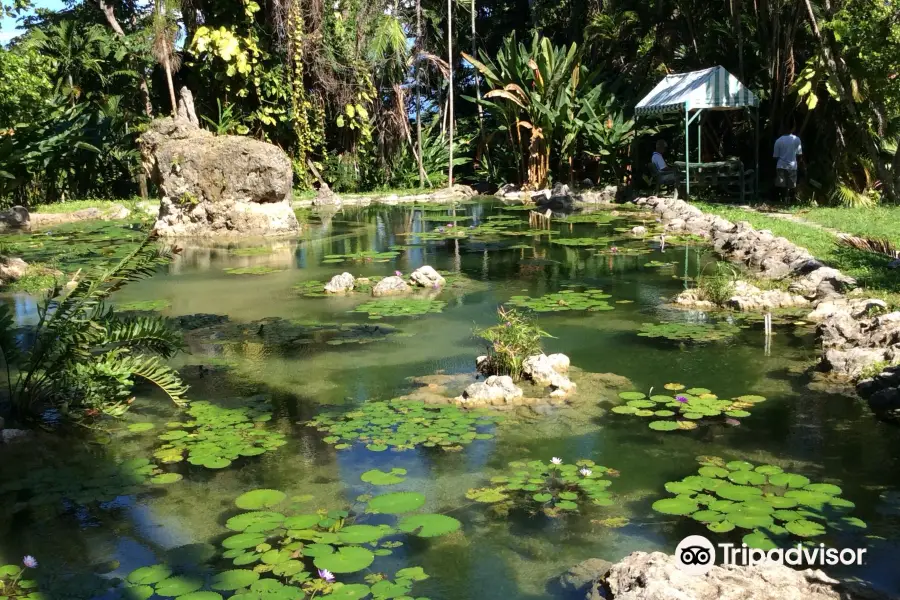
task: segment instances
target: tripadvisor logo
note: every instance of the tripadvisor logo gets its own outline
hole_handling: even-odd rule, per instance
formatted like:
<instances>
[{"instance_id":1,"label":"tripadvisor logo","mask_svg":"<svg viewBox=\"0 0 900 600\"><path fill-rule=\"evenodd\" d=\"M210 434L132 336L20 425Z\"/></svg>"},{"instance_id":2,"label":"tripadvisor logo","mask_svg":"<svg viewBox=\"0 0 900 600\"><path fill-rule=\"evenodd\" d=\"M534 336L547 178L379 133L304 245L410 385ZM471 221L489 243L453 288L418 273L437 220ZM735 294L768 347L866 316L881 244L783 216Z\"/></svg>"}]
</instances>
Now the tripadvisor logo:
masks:
<instances>
[{"instance_id":1,"label":"tripadvisor logo","mask_svg":"<svg viewBox=\"0 0 900 600\"><path fill-rule=\"evenodd\" d=\"M847 566L864 564L863 557L868 549L830 548L821 543L817 546L806 546L799 544L788 549L779 548L766 551L749 547L745 544L737 545L730 543L721 543L715 546L707 538L697 535L685 537L678 545L675 554L676 566L683 571L695 575L705 575L716 563L717 555L724 565L752 566L769 561L784 565L813 567L843 565Z\"/></svg>"}]
</instances>

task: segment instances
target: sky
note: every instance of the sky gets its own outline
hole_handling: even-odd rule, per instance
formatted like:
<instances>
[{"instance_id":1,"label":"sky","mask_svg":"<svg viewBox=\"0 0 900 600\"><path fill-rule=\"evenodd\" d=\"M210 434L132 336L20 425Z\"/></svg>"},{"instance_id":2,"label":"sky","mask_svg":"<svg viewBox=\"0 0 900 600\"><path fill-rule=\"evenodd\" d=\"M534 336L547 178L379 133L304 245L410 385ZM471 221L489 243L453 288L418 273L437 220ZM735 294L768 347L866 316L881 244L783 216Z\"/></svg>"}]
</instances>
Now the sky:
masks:
<instances>
[{"instance_id":1,"label":"sky","mask_svg":"<svg viewBox=\"0 0 900 600\"><path fill-rule=\"evenodd\" d=\"M22 33L22 30L18 28L17 18L3 17L0 20L0 44L5 45L14 37ZM33 0L33 6L41 8L47 8L53 10L61 10L64 6L63 0ZM20 16L25 16L25 14L33 14L32 10Z\"/></svg>"}]
</instances>

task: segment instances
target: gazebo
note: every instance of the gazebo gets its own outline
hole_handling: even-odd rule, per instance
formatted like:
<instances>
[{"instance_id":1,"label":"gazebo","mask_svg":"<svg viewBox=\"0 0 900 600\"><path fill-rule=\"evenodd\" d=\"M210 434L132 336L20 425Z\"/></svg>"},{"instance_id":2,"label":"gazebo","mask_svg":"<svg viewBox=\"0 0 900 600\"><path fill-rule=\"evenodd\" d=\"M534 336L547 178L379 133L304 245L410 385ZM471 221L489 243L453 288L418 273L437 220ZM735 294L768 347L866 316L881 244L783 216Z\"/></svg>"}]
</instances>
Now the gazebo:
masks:
<instances>
[{"instance_id":1,"label":"gazebo","mask_svg":"<svg viewBox=\"0 0 900 600\"><path fill-rule=\"evenodd\" d=\"M697 120L697 164L702 161L702 139L701 124L702 114L707 111L746 110L754 122L756 142L755 153L755 163L756 190L758 194L759 168L759 99L733 75L721 66L680 74L668 75L635 106L635 117L684 112L685 140L685 169L686 191L690 194L690 125Z\"/></svg>"}]
</instances>

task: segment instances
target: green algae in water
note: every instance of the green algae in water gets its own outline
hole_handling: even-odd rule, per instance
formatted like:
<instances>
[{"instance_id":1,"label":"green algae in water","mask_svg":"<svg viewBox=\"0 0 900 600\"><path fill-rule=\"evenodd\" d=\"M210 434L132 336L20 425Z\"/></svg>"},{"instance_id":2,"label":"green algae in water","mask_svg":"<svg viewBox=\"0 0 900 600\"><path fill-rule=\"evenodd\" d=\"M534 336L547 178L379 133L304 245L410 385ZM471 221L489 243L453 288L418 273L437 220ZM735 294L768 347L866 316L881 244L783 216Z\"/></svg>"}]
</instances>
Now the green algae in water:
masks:
<instances>
[{"instance_id":1,"label":"green algae in water","mask_svg":"<svg viewBox=\"0 0 900 600\"><path fill-rule=\"evenodd\" d=\"M356 410L340 414L332 413L321 414L306 424L328 434L323 440L339 449L349 448L352 443L363 443L372 451L383 451L388 449L405 450L418 446L456 449L477 439L488 439L494 436L482 430L499 422L501 417L486 411L467 411L454 406L432 406L420 402L402 401L386 402L368 402Z\"/></svg>"},{"instance_id":2,"label":"green algae in water","mask_svg":"<svg viewBox=\"0 0 900 600\"><path fill-rule=\"evenodd\" d=\"M386 317L397 317L421 315L431 313L440 313L447 304L443 301L415 298L388 298L372 300L358 307L351 312L365 313L369 315L369 319L380 319Z\"/></svg>"},{"instance_id":3,"label":"green algae in water","mask_svg":"<svg viewBox=\"0 0 900 600\"><path fill-rule=\"evenodd\" d=\"M681 383L668 383L664 387L667 391L678 392L674 395L660 394L652 395L648 398L643 392L635 391L620 392L619 396L626 403L612 408L611 413L651 419L648 426L655 431L680 431L697 429L698 425L713 422L724 422L732 424L740 424L737 420L752 415L747 409L760 402L765 401L765 397L756 395L745 395L732 399L721 399L706 388L687 388ZM658 420L661 416L665 420Z\"/></svg>"},{"instance_id":4,"label":"green algae in water","mask_svg":"<svg viewBox=\"0 0 900 600\"><path fill-rule=\"evenodd\" d=\"M558 222L567 223L584 223L607 224L625 218L623 215L613 213L608 211L583 214L576 214L557 219Z\"/></svg>"},{"instance_id":5,"label":"green algae in water","mask_svg":"<svg viewBox=\"0 0 900 600\"><path fill-rule=\"evenodd\" d=\"M652 248L644 247L618 247L614 246L609 248L604 249L596 253L597 256L637 256L649 254L653 252Z\"/></svg>"},{"instance_id":6,"label":"green algae in water","mask_svg":"<svg viewBox=\"0 0 900 600\"><path fill-rule=\"evenodd\" d=\"M664 262L652 260L642 266L646 268L669 268L674 267L675 263L671 262Z\"/></svg>"},{"instance_id":7,"label":"green algae in water","mask_svg":"<svg viewBox=\"0 0 900 600\"><path fill-rule=\"evenodd\" d=\"M527 296L514 296L509 299L508 303L514 306L530 309L537 312L587 311L592 312L613 310L615 308L606 301L612 297L598 289L587 289L582 291L565 290L535 298Z\"/></svg>"},{"instance_id":8,"label":"green algae in water","mask_svg":"<svg viewBox=\"0 0 900 600\"><path fill-rule=\"evenodd\" d=\"M171 306L170 301L162 299L158 300L154 300L136 301L118 304L116 306L117 310L122 311L153 312L163 311Z\"/></svg>"},{"instance_id":9,"label":"green algae in water","mask_svg":"<svg viewBox=\"0 0 900 600\"><path fill-rule=\"evenodd\" d=\"M580 238L560 238L551 240L552 245L553 244L570 247L587 247L604 245L610 242L614 238L604 237L596 237L592 238L584 237Z\"/></svg>"},{"instance_id":10,"label":"green algae in water","mask_svg":"<svg viewBox=\"0 0 900 600\"><path fill-rule=\"evenodd\" d=\"M235 248L228 251L231 255L246 257L253 256L263 256L272 254L274 252L273 248L266 246L260 246L258 247Z\"/></svg>"},{"instance_id":11,"label":"green algae in water","mask_svg":"<svg viewBox=\"0 0 900 600\"><path fill-rule=\"evenodd\" d=\"M618 472L596 464L592 460L583 459L571 464L565 464L555 458L549 464L538 460L528 461L522 460L509 463L509 474L491 477L491 486L467 490L466 497L477 502L491 505L498 514L506 514L513 509L522 509L532 513L542 512L551 518L576 513L586 505L609 506L613 504L611 494L605 490L613 483L608 479L604 479L604 475L618 475Z\"/></svg>"},{"instance_id":12,"label":"green algae in water","mask_svg":"<svg viewBox=\"0 0 900 600\"><path fill-rule=\"evenodd\" d=\"M723 321L715 323L691 323L665 322L657 324L645 323L641 326L640 331L637 335L641 337L667 339L672 341L702 343L719 341L728 339L740 333L741 328L737 326Z\"/></svg>"},{"instance_id":13,"label":"green algae in water","mask_svg":"<svg viewBox=\"0 0 900 600\"><path fill-rule=\"evenodd\" d=\"M394 250L380 252L376 251L365 251L349 254L337 254L324 256L322 264L338 264L346 262L374 262L379 263L388 262L400 255L401 252Z\"/></svg>"},{"instance_id":14,"label":"green algae in water","mask_svg":"<svg viewBox=\"0 0 900 600\"><path fill-rule=\"evenodd\" d=\"M211 469L221 469L229 466L240 457L258 456L286 444L285 435L263 427L272 417L267 401L258 399L243 407L231 409L218 406L205 401L192 402L187 412L193 418L188 421L168 423L169 431L159 435L159 439L165 442L153 455L161 463L175 463L187 460L190 464Z\"/></svg>"},{"instance_id":15,"label":"green algae in water","mask_svg":"<svg viewBox=\"0 0 900 600\"><path fill-rule=\"evenodd\" d=\"M469 220L473 218L472 216L468 215L423 215L420 219L424 222L446 222L450 223Z\"/></svg>"},{"instance_id":16,"label":"green algae in water","mask_svg":"<svg viewBox=\"0 0 900 600\"><path fill-rule=\"evenodd\" d=\"M230 275L256 275L256 276L269 274L283 271L285 269L281 269L273 267L261 266L256 266L252 267L247 267L227 268L223 270Z\"/></svg>"},{"instance_id":17,"label":"green algae in water","mask_svg":"<svg viewBox=\"0 0 900 600\"><path fill-rule=\"evenodd\" d=\"M25 474L0 486L0 497L4 498L4 505L14 512L38 508L61 514L67 510L66 503L76 506L86 507L112 501L121 496L139 493L146 490L145 486L152 483L157 484L174 483L166 478L153 480L164 472L157 465L144 458L136 458L113 464L99 464L85 460L72 461L66 464L29 469Z\"/></svg>"},{"instance_id":18,"label":"green algae in water","mask_svg":"<svg viewBox=\"0 0 900 600\"><path fill-rule=\"evenodd\" d=\"M665 484L666 490L676 496L655 501L653 509L663 514L687 516L706 525L712 533L726 533L736 529L751 530L742 539L749 546L766 550L787 545L791 537L808 538L824 535L827 530L846 531L863 530L867 525L859 519L845 515L855 507L854 503L841 497L842 489L831 483L812 483L805 476L784 472L781 467L774 465L756 465L742 460L726 462L719 457L703 457L698 474Z\"/></svg>"}]
</instances>

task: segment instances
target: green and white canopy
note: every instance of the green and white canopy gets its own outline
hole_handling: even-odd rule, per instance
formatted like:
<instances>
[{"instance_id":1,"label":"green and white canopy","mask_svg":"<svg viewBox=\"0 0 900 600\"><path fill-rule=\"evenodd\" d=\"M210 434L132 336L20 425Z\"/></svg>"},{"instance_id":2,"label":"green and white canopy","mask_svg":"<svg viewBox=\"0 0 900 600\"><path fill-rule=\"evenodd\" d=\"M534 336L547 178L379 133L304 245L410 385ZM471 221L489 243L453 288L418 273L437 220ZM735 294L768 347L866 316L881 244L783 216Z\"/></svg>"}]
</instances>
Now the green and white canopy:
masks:
<instances>
[{"instance_id":1,"label":"green and white canopy","mask_svg":"<svg viewBox=\"0 0 900 600\"><path fill-rule=\"evenodd\" d=\"M667 76L646 96L635 106L635 116L641 116L684 111L688 112L700 109L715 110L733 110L748 107L758 107L759 99L733 75L720 66L702 70Z\"/></svg>"}]
</instances>

